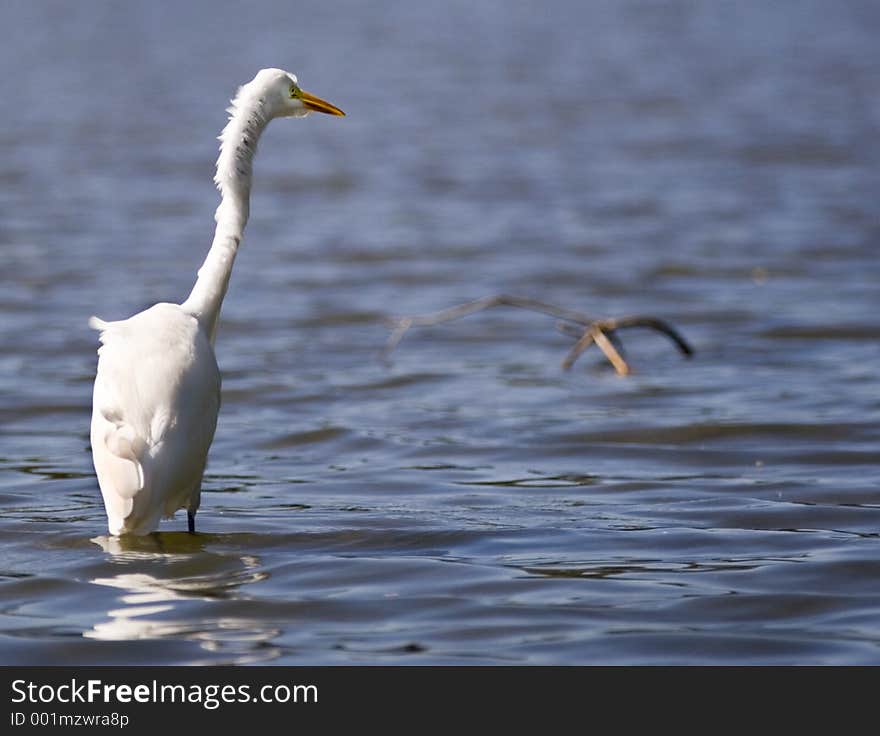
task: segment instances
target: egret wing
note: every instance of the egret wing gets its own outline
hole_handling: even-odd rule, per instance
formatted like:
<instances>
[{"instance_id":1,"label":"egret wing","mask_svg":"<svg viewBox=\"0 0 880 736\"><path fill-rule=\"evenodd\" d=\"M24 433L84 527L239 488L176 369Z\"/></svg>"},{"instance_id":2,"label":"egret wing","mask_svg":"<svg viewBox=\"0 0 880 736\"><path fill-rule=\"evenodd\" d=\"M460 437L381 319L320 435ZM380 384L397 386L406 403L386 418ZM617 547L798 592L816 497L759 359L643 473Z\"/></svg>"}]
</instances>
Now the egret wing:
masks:
<instances>
[{"instance_id":1,"label":"egret wing","mask_svg":"<svg viewBox=\"0 0 880 736\"><path fill-rule=\"evenodd\" d=\"M141 398L130 390L130 384L117 378L116 373L125 370L127 362L124 352L113 338L113 327L122 323L105 322L94 317L90 321L90 326L100 331L99 363L94 389L91 437L98 475L104 489L109 490L124 499L131 499L145 487L143 460L148 450L148 435L139 425Z\"/></svg>"}]
</instances>

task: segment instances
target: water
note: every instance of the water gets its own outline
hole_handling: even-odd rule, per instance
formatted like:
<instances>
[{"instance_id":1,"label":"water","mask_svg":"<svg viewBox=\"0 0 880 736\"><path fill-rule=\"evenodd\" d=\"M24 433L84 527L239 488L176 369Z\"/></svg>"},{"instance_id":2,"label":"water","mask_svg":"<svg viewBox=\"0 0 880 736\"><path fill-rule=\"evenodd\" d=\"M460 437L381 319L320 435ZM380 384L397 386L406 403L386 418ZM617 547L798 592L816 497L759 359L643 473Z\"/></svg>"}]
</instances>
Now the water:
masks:
<instances>
[{"instance_id":1,"label":"water","mask_svg":"<svg viewBox=\"0 0 880 736\"><path fill-rule=\"evenodd\" d=\"M691 3L382 2L236 4L5 2L0 10L3 116L0 137L0 656L2 664L880 663L880 524L878 260L880 181L880 13L875 2ZM296 70L304 86L344 108L349 117L274 123L261 145L249 228L224 309L217 349L225 391L194 538L180 515L149 539L110 540L90 460L88 430L96 341L87 317L122 318L156 301L184 298L209 242L216 197L210 182L225 100L262 65ZM408 335L389 368L375 357L386 337L385 314L425 312L498 291L518 294L601 315L649 312L670 319L695 343L697 357L685 362L660 336L634 332L625 342L636 373L620 379L591 352L568 374L558 366L570 343L546 317L504 309Z\"/></svg>"}]
</instances>

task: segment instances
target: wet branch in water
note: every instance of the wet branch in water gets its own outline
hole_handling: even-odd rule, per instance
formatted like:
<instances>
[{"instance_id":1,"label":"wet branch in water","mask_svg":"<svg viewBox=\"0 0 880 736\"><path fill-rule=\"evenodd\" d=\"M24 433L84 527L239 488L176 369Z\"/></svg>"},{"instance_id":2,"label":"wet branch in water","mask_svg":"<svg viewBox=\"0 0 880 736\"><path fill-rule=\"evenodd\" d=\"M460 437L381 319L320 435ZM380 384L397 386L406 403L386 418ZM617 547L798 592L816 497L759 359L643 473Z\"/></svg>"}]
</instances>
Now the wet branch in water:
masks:
<instances>
[{"instance_id":1,"label":"wet branch in water","mask_svg":"<svg viewBox=\"0 0 880 736\"><path fill-rule=\"evenodd\" d=\"M402 316L390 318L388 323L392 331L381 355L387 360L410 328L434 326L461 318L493 307L508 306L545 314L559 319L557 326L561 333L576 337L576 342L562 362L563 369L568 370L588 347L594 344L598 347L620 375L627 375L632 371L624 357L619 331L632 328L647 328L666 335L686 358L693 355L693 349L680 333L667 322L651 316L635 315L616 318L594 319L582 313L529 298L501 295L485 297L428 314Z\"/></svg>"}]
</instances>

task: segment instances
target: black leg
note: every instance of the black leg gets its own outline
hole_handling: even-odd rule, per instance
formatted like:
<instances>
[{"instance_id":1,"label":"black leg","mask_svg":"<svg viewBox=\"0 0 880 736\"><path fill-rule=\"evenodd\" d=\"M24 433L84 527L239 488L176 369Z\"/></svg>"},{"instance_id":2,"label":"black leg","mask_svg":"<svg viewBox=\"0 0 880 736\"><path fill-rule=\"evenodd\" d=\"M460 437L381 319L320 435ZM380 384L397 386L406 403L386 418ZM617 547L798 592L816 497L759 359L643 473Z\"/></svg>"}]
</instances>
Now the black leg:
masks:
<instances>
[{"instance_id":1,"label":"black leg","mask_svg":"<svg viewBox=\"0 0 880 736\"><path fill-rule=\"evenodd\" d=\"M192 534L195 533L195 513L188 510L187 513L188 528L188 532Z\"/></svg>"}]
</instances>

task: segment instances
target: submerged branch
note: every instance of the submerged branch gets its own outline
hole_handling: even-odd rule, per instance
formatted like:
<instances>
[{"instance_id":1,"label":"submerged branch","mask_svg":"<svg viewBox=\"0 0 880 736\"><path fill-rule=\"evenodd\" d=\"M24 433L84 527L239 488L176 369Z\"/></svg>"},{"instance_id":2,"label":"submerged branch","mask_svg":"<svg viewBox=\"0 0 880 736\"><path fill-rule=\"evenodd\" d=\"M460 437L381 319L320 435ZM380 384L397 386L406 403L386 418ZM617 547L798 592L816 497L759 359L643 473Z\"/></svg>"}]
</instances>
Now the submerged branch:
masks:
<instances>
[{"instance_id":1,"label":"submerged branch","mask_svg":"<svg viewBox=\"0 0 880 736\"><path fill-rule=\"evenodd\" d=\"M386 360L411 328L434 326L461 318L493 307L508 306L545 314L561 320L557 326L561 333L576 337L577 341L562 362L562 368L568 370L591 344L595 344L602 352L620 375L627 375L631 370L623 355L622 344L617 331L637 327L650 329L667 336L685 357L693 356L693 349L681 334L666 321L651 316L635 315L618 318L594 319L583 313L529 298L501 294L481 298L428 314L400 316L387 320L392 330L382 354Z\"/></svg>"}]
</instances>

